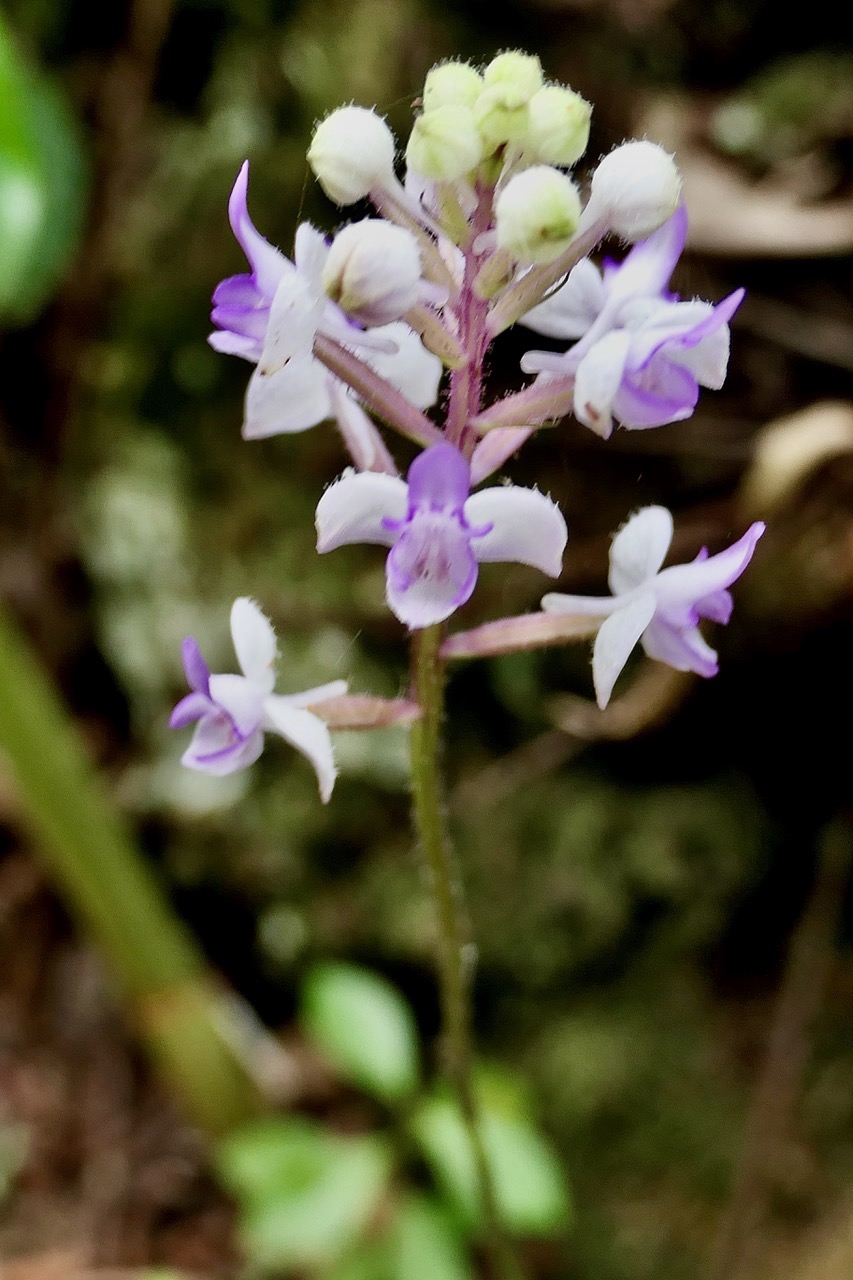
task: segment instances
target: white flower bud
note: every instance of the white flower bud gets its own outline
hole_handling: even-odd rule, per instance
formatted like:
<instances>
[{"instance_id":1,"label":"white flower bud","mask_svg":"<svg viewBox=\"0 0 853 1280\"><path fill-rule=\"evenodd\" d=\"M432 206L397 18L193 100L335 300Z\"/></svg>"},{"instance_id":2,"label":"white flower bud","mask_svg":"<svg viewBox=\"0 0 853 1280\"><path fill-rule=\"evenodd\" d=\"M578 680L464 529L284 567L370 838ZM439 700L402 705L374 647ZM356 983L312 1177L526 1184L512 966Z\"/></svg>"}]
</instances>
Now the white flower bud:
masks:
<instances>
[{"instance_id":1,"label":"white flower bud","mask_svg":"<svg viewBox=\"0 0 853 1280\"><path fill-rule=\"evenodd\" d=\"M307 156L309 165L326 193L335 203L344 206L364 198L373 190L388 186L394 178L395 141L384 119L371 110L355 106L348 106L336 110L317 124Z\"/></svg>"},{"instance_id":2,"label":"white flower bud","mask_svg":"<svg viewBox=\"0 0 853 1280\"><path fill-rule=\"evenodd\" d=\"M588 142L590 127L591 105L571 89L553 85L541 89L530 99L528 128L524 144L525 152L538 162L545 164L571 166L583 155Z\"/></svg>"},{"instance_id":3,"label":"white flower bud","mask_svg":"<svg viewBox=\"0 0 853 1280\"><path fill-rule=\"evenodd\" d=\"M322 284L327 295L347 312L367 325L383 325L397 320L418 301L421 272L420 254L416 240L410 232L379 219L367 219L346 226L334 239L323 269Z\"/></svg>"},{"instance_id":4,"label":"white flower bud","mask_svg":"<svg viewBox=\"0 0 853 1280\"><path fill-rule=\"evenodd\" d=\"M454 181L473 171L483 158L482 140L470 108L460 105L447 105L437 107L419 116L415 121L408 142L406 155L407 163L415 172L435 181Z\"/></svg>"},{"instance_id":5,"label":"white flower bud","mask_svg":"<svg viewBox=\"0 0 853 1280\"><path fill-rule=\"evenodd\" d=\"M630 141L618 147L602 160L593 174L591 182L590 202L608 221L611 230L630 242L649 236L677 210L681 192L681 178L672 156L658 145L646 140Z\"/></svg>"},{"instance_id":6,"label":"white flower bud","mask_svg":"<svg viewBox=\"0 0 853 1280\"><path fill-rule=\"evenodd\" d=\"M547 166L534 166L512 177L498 197L495 206L496 229L498 246L512 254L522 264L547 263L557 257L568 246L579 222L581 210L579 194L575 184L563 173Z\"/></svg>"},{"instance_id":7,"label":"white flower bud","mask_svg":"<svg viewBox=\"0 0 853 1280\"><path fill-rule=\"evenodd\" d=\"M426 113L439 107L451 105L473 107L483 88L483 78L470 64L456 61L449 61L434 67L427 73L423 93L423 108Z\"/></svg>"},{"instance_id":8,"label":"white flower bud","mask_svg":"<svg viewBox=\"0 0 853 1280\"><path fill-rule=\"evenodd\" d=\"M517 98L519 103L528 102L543 85L544 81L541 64L537 56L514 51L507 51L496 56L485 69L483 79L486 87L500 86L512 92Z\"/></svg>"}]
</instances>

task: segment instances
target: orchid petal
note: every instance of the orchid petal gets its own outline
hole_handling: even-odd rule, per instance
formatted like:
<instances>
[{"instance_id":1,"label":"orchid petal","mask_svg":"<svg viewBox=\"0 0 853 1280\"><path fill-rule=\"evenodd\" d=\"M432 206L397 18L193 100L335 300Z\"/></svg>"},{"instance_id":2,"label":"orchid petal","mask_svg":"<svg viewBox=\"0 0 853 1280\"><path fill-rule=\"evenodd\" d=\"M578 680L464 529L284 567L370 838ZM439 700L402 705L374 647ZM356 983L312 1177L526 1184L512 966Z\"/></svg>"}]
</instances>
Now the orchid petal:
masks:
<instances>
[{"instance_id":1,"label":"orchid petal","mask_svg":"<svg viewBox=\"0 0 853 1280\"><path fill-rule=\"evenodd\" d=\"M576 615L606 618L621 606L621 601L608 596L600 597L579 596L553 592L545 595L541 602L541 609L546 613L565 615Z\"/></svg>"},{"instance_id":2,"label":"orchid petal","mask_svg":"<svg viewBox=\"0 0 853 1280\"><path fill-rule=\"evenodd\" d=\"M522 317L520 323L542 335L559 339L579 338L588 330L604 306L606 295L600 272L589 259L585 258L572 269L565 283L550 296L533 308Z\"/></svg>"},{"instance_id":3,"label":"orchid petal","mask_svg":"<svg viewBox=\"0 0 853 1280\"><path fill-rule=\"evenodd\" d=\"M619 390L630 346L630 336L621 330L608 333L593 345L580 361L576 373L574 400L574 413L578 420L604 438L608 438L612 431L612 409L614 398Z\"/></svg>"},{"instance_id":4,"label":"orchid petal","mask_svg":"<svg viewBox=\"0 0 853 1280\"><path fill-rule=\"evenodd\" d=\"M419 454L412 463L407 476L409 491L409 509L421 508L458 513L462 511L470 489L470 470L468 464L459 450L449 443L443 442L434 445Z\"/></svg>"},{"instance_id":5,"label":"orchid petal","mask_svg":"<svg viewBox=\"0 0 853 1280\"><path fill-rule=\"evenodd\" d=\"M215 331L208 336L208 343L215 350L220 353L238 356L256 364L260 357L262 349L262 344L254 339L224 330L222 331Z\"/></svg>"},{"instance_id":6,"label":"orchid petal","mask_svg":"<svg viewBox=\"0 0 853 1280\"><path fill-rule=\"evenodd\" d=\"M189 685L192 690L205 694L209 694L209 669L201 654L198 644L193 637L186 637L182 645L182 660L185 674Z\"/></svg>"},{"instance_id":7,"label":"orchid petal","mask_svg":"<svg viewBox=\"0 0 853 1280\"><path fill-rule=\"evenodd\" d=\"M283 698L272 694L264 701L266 727L280 735L306 757L314 767L318 779L321 801L326 804L330 798L336 775L333 752L329 730L322 720L307 710L295 707Z\"/></svg>"},{"instance_id":8,"label":"orchid petal","mask_svg":"<svg viewBox=\"0 0 853 1280\"><path fill-rule=\"evenodd\" d=\"M211 700L202 692L192 692L179 701L172 712L169 721L169 728L174 729L183 728L193 723L214 710Z\"/></svg>"},{"instance_id":9,"label":"orchid petal","mask_svg":"<svg viewBox=\"0 0 853 1280\"><path fill-rule=\"evenodd\" d=\"M477 563L472 550L470 534L453 515L420 512L408 521L388 556L386 567L386 593L389 606L394 614L411 629L419 629L444 620L469 599L476 583L478 572Z\"/></svg>"},{"instance_id":10,"label":"orchid petal","mask_svg":"<svg viewBox=\"0 0 853 1280\"><path fill-rule=\"evenodd\" d=\"M610 552L610 568L608 583L612 594L617 595L634 589L659 572L671 543L673 534L673 520L670 512L662 506L649 506L634 514L614 537Z\"/></svg>"},{"instance_id":11,"label":"orchid petal","mask_svg":"<svg viewBox=\"0 0 853 1280\"><path fill-rule=\"evenodd\" d=\"M717 653L706 643L697 627L685 628L675 628L661 618L655 618L644 634L642 641L643 648L649 657L662 662L679 671L692 671L705 678L711 678L718 673Z\"/></svg>"},{"instance_id":12,"label":"orchid petal","mask_svg":"<svg viewBox=\"0 0 853 1280\"><path fill-rule=\"evenodd\" d=\"M730 586L742 573L750 561L756 546L765 529L763 522L754 522L739 540L723 551L708 558L694 560L691 564L673 566L660 572L656 582L656 591L663 610L695 604Z\"/></svg>"},{"instance_id":13,"label":"orchid petal","mask_svg":"<svg viewBox=\"0 0 853 1280\"><path fill-rule=\"evenodd\" d=\"M301 223L296 231L294 249L294 259L297 271L307 279L317 294L322 293L322 272L331 247L323 234L309 223Z\"/></svg>"},{"instance_id":14,"label":"orchid petal","mask_svg":"<svg viewBox=\"0 0 853 1280\"><path fill-rule=\"evenodd\" d=\"M251 266L259 288L269 298L273 297L284 274L293 268L282 253L271 245L255 228L248 213L247 200L249 165L247 160L241 168L232 190L229 202L229 218L233 232Z\"/></svg>"},{"instance_id":15,"label":"orchid petal","mask_svg":"<svg viewBox=\"0 0 853 1280\"><path fill-rule=\"evenodd\" d=\"M398 349L394 353L369 350L363 352L364 359L373 369L407 397L416 407L423 410L431 407L436 401L443 370L442 361L426 349L418 335L403 321L396 321L375 329L370 332L392 339Z\"/></svg>"},{"instance_id":16,"label":"orchid petal","mask_svg":"<svg viewBox=\"0 0 853 1280\"><path fill-rule=\"evenodd\" d=\"M645 239L636 243L619 267L608 274L607 287L609 299L622 300L631 296L645 296L659 294L668 283L686 242L687 226L687 214L684 206L680 205L673 215L659 228Z\"/></svg>"},{"instance_id":17,"label":"orchid petal","mask_svg":"<svg viewBox=\"0 0 853 1280\"><path fill-rule=\"evenodd\" d=\"M237 732L241 738L247 738L260 726L263 714L263 693L254 682L242 676L234 674L216 674L211 676L211 699L230 717Z\"/></svg>"},{"instance_id":18,"label":"orchid petal","mask_svg":"<svg viewBox=\"0 0 853 1280\"><path fill-rule=\"evenodd\" d=\"M203 718L199 723L190 745L181 757L181 762L187 767L216 776L223 776L247 767L255 761L262 752L264 739L262 731L258 729L249 735L245 740L236 733L227 715L223 712Z\"/></svg>"},{"instance_id":19,"label":"orchid petal","mask_svg":"<svg viewBox=\"0 0 853 1280\"><path fill-rule=\"evenodd\" d=\"M310 356L315 335L320 323L325 303L323 297L315 293L306 281L293 274L282 280L271 302L269 319L259 369L266 375L275 373L296 356Z\"/></svg>"},{"instance_id":20,"label":"orchid petal","mask_svg":"<svg viewBox=\"0 0 853 1280\"><path fill-rule=\"evenodd\" d=\"M558 577L562 567L562 557L568 535L565 521L557 505L538 490L515 486L489 488L471 496L465 505L464 515L473 532L471 547L480 563L510 561L532 566L553 577ZM476 531L485 526L488 530L482 534Z\"/></svg>"},{"instance_id":21,"label":"orchid petal","mask_svg":"<svg viewBox=\"0 0 853 1280\"><path fill-rule=\"evenodd\" d=\"M317 548L320 554L350 543L367 542L391 546L397 538L397 530L389 525L397 525L406 518L408 503L408 487L402 479L380 473L347 471L341 478L326 489L317 505L316 522L318 537Z\"/></svg>"},{"instance_id":22,"label":"orchid petal","mask_svg":"<svg viewBox=\"0 0 853 1280\"><path fill-rule=\"evenodd\" d=\"M297 707L311 707L328 700L342 697L348 693L348 683L344 680L335 680L320 686L315 687L294 695L277 695L289 705Z\"/></svg>"},{"instance_id":23,"label":"orchid petal","mask_svg":"<svg viewBox=\"0 0 853 1280\"><path fill-rule=\"evenodd\" d=\"M727 589L722 589L696 601L696 610L700 616L717 623L725 625L730 621L734 605L732 594Z\"/></svg>"},{"instance_id":24,"label":"orchid petal","mask_svg":"<svg viewBox=\"0 0 853 1280\"><path fill-rule=\"evenodd\" d=\"M278 434L296 433L309 429L333 415L329 389L329 377L324 367L308 353L295 357L273 374L264 374L259 367L252 374L246 392L242 434L244 439L262 439Z\"/></svg>"},{"instance_id":25,"label":"orchid petal","mask_svg":"<svg viewBox=\"0 0 853 1280\"><path fill-rule=\"evenodd\" d=\"M243 675L264 693L271 693L275 683L275 667L277 656L277 639L272 625L255 602L247 597L240 597L235 600L231 608L230 625L233 644Z\"/></svg>"},{"instance_id":26,"label":"orchid petal","mask_svg":"<svg viewBox=\"0 0 853 1280\"><path fill-rule=\"evenodd\" d=\"M627 429L647 429L682 420L692 414L698 399L699 390L697 380L689 370L680 365L666 360L664 352L658 352L640 373L624 376L612 402L612 413Z\"/></svg>"},{"instance_id":27,"label":"orchid petal","mask_svg":"<svg viewBox=\"0 0 853 1280\"><path fill-rule=\"evenodd\" d=\"M355 398L338 378L330 378L328 386L334 413L341 434L357 470L381 472L397 476L397 468L379 432L372 421Z\"/></svg>"},{"instance_id":28,"label":"orchid petal","mask_svg":"<svg viewBox=\"0 0 853 1280\"><path fill-rule=\"evenodd\" d=\"M654 616L656 604L654 592L644 593L611 614L603 623L597 634L593 650L593 678L598 704L601 709L607 706L614 686L632 651Z\"/></svg>"}]
</instances>

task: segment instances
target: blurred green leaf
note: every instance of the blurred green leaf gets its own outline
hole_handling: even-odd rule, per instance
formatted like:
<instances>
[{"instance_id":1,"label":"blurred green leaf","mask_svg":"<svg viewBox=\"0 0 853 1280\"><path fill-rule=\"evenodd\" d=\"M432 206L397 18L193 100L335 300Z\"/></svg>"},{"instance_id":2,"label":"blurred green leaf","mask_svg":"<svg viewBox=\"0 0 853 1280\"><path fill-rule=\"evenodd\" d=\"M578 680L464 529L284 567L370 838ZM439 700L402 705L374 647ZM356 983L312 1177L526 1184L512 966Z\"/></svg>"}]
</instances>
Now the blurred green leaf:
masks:
<instances>
[{"instance_id":1,"label":"blurred green leaf","mask_svg":"<svg viewBox=\"0 0 853 1280\"><path fill-rule=\"evenodd\" d=\"M0 12L0 321L22 323L33 317L52 294L76 246L81 231L86 195L85 165L79 133L63 98L43 75L26 65L17 50L6 20Z\"/></svg>"},{"instance_id":2,"label":"blurred green leaf","mask_svg":"<svg viewBox=\"0 0 853 1280\"><path fill-rule=\"evenodd\" d=\"M391 1228L392 1274L393 1280L408 1280L412 1277L422 1280L471 1280L472 1273L466 1261L459 1234L439 1205L427 1197L411 1195L402 1206Z\"/></svg>"},{"instance_id":3,"label":"blurred green leaf","mask_svg":"<svg viewBox=\"0 0 853 1280\"><path fill-rule=\"evenodd\" d=\"M489 1110L487 1098L482 1100L481 1121L484 1144L494 1183L499 1209L508 1228L518 1234L546 1236L558 1233L569 1225L571 1213L567 1184L558 1158L548 1142L526 1118ZM419 1107L412 1121L412 1131L439 1184L463 1222L470 1227L481 1226L483 1221L474 1156L462 1116L456 1102L445 1096L433 1096Z\"/></svg>"},{"instance_id":4,"label":"blurred green leaf","mask_svg":"<svg viewBox=\"0 0 853 1280\"><path fill-rule=\"evenodd\" d=\"M344 1076L365 1090L388 1102L399 1102L416 1088L419 1074L417 1028L409 1007L391 984L374 973L352 966L334 963L317 965L310 973L305 984L303 1002L303 1022L308 1032Z\"/></svg>"},{"instance_id":5,"label":"blurred green leaf","mask_svg":"<svg viewBox=\"0 0 853 1280\"><path fill-rule=\"evenodd\" d=\"M367 1225L386 1184L391 1162L389 1149L383 1140L372 1137L344 1139L331 1135L306 1120L271 1119L258 1122L235 1133L220 1147L217 1164L223 1181L241 1203L240 1235L249 1260L264 1270L294 1265L320 1266L334 1263L352 1248Z\"/></svg>"}]
</instances>

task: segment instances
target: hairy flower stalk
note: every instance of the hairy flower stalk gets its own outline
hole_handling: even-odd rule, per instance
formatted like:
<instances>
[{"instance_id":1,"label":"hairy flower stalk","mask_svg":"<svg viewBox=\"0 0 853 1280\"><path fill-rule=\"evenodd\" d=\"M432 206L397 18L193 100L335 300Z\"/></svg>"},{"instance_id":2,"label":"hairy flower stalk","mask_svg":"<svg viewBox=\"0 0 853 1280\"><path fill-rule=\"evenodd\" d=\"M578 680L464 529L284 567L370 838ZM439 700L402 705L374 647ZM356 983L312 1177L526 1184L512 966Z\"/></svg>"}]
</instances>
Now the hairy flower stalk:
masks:
<instances>
[{"instance_id":1,"label":"hairy flower stalk","mask_svg":"<svg viewBox=\"0 0 853 1280\"><path fill-rule=\"evenodd\" d=\"M679 299L669 286L686 239L687 221L675 159L650 140L618 144L593 170L587 199L570 171L587 146L591 106L569 88L546 83L538 58L507 50L482 69L451 61L430 71L405 154L405 181L397 178L397 141L378 112L355 104L331 112L316 128L307 160L328 197L345 209L367 198L379 216L354 222L330 239L306 223L297 229L292 260L264 240L248 217L246 165L237 177L229 205L231 225L251 270L221 282L214 295L212 346L251 363L243 430L246 439L300 432L334 420L354 464L317 496L317 551L324 554L361 541L383 548L387 607L411 634L411 698L391 702L346 692L341 680L298 694L274 694L275 633L257 606L241 598L231 616L240 675L211 675L192 640L183 651L191 692L173 712L174 727L197 726L183 757L187 766L218 774L249 767L274 733L313 764L324 803L336 778L330 730L409 724L414 822L436 911L444 1056L470 1137L492 1273L501 1280L515 1280L519 1265L506 1241L472 1081L471 1005L473 954L445 816L440 762L446 662L593 639L593 683L602 708L636 645L656 661L709 678L717 671L716 655L700 630L700 622L727 623L733 604L729 589L748 565L764 526L756 524L719 554L664 568L674 528L665 508L649 507L631 517L613 541L608 597L547 593L540 610L449 633L449 619L473 597L482 565L512 562L559 579L568 529L557 504L539 490L510 484L477 489L521 448L539 426L571 415L606 441L614 429L646 430L691 416L702 388L722 387L727 370L730 322L743 296L740 290L718 303ZM527 350L520 367L535 380L497 403L484 403L486 360L492 340L515 322L564 345L560 350ZM608 234L627 246L621 262L596 266L588 257ZM406 466L395 459L379 426L400 434L422 450ZM431 415L446 405L442 426Z\"/></svg>"}]
</instances>

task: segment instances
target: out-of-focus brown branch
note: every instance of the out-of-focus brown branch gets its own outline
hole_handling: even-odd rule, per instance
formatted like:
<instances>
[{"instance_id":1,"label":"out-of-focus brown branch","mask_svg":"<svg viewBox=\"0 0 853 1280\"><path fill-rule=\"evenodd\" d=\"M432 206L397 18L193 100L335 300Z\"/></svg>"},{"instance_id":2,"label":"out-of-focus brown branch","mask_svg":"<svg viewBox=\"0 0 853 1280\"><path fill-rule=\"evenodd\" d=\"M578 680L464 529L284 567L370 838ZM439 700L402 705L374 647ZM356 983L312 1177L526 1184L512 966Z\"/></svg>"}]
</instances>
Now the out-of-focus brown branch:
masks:
<instances>
[{"instance_id":1,"label":"out-of-focus brown branch","mask_svg":"<svg viewBox=\"0 0 853 1280\"><path fill-rule=\"evenodd\" d=\"M811 1046L811 1030L821 1005L826 977L832 957L841 903L850 868L853 833L849 819L838 819L824 831L813 891L791 940L787 965L775 1009L766 1052L748 1116L742 1151L731 1198L722 1218L709 1280L747 1280L756 1275L782 1154L791 1131Z\"/></svg>"}]
</instances>

